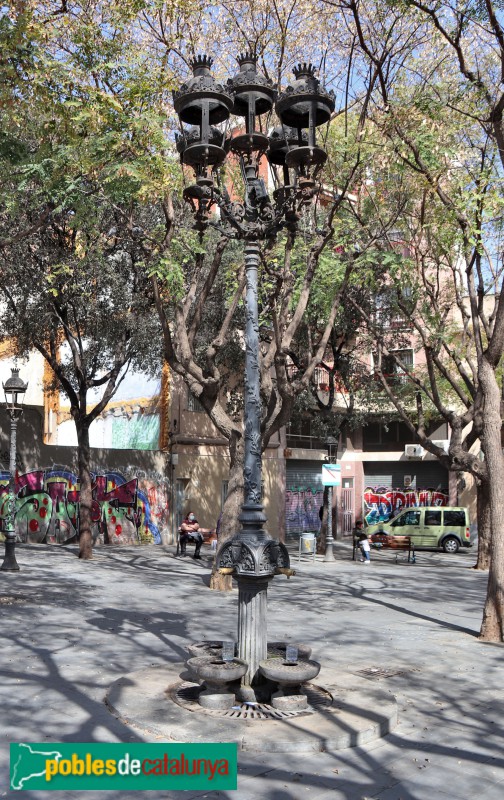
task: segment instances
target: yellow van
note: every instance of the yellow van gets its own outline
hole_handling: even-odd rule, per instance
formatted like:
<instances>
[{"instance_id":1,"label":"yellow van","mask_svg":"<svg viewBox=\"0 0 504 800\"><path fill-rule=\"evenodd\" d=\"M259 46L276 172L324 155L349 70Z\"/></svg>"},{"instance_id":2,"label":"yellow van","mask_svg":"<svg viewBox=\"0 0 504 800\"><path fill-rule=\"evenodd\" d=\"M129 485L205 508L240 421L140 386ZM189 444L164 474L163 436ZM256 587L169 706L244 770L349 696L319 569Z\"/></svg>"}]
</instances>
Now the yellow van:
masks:
<instances>
[{"instance_id":1,"label":"yellow van","mask_svg":"<svg viewBox=\"0 0 504 800\"><path fill-rule=\"evenodd\" d=\"M474 541L471 534L468 511L465 507L419 507L402 509L400 513L387 522L368 526L366 531L372 543L375 534L379 543L379 535L398 536L409 536L415 548L420 547L442 549L447 553L457 553L460 547L471 547Z\"/></svg>"}]
</instances>

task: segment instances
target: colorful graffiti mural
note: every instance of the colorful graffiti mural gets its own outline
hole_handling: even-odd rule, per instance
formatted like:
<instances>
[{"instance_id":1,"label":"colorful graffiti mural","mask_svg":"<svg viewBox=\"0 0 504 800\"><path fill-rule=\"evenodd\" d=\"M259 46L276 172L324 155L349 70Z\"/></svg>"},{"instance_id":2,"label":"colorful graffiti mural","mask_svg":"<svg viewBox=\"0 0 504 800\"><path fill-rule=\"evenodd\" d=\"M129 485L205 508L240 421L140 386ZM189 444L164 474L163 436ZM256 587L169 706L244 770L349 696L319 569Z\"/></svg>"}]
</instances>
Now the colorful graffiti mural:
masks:
<instances>
[{"instance_id":1,"label":"colorful graffiti mural","mask_svg":"<svg viewBox=\"0 0 504 800\"><path fill-rule=\"evenodd\" d=\"M439 506L448 505L448 494L432 489L412 489L408 488L398 489L387 487L367 487L364 491L364 514L367 524L374 524L387 521L398 514L402 508L426 506Z\"/></svg>"},{"instance_id":2,"label":"colorful graffiti mural","mask_svg":"<svg viewBox=\"0 0 504 800\"><path fill-rule=\"evenodd\" d=\"M166 483L146 478L127 478L119 472L109 471L93 475L92 504L93 540L98 544L135 544L143 542L161 543L161 530L168 525L168 489ZM80 492L77 476L66 469L40 469L17 475L15 481L16 506L15 529L20 541L34 543L68 543L78 538ZM0 521L3 530L7 513L9 473L0 471Z\"/></svg>"},{"instance_id":3,"label":"colorful graffiti mural","mask_svg":"<svg viewBox=\"0 0 504 800\"><path fill-rule=\"evenodd\" d=\"M323 489L307 488L288 488L286 492L286 536L295 536L304 532L314 532L318 531L320 525L319 510L323 503Z\"/></svg>"}]
</instances>

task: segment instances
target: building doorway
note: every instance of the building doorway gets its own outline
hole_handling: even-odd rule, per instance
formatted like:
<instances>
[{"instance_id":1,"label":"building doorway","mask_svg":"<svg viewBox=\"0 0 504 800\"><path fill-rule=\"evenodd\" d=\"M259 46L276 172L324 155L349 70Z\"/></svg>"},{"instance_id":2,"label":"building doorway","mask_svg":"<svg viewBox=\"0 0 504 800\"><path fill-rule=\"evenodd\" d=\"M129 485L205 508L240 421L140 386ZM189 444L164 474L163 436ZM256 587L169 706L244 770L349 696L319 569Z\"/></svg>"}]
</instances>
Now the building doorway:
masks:
<instances>
[{"instance_id":1,"label":"building doorway","mask_svg":"<svg viewBox=\"0 0 504 800\"><path fill-rule=\"evenodd\" d=\"M341 501L342 532L343 536L351 534L354 524L354 477L346 478L342 478Z\"/></svg>"}]
</instances>

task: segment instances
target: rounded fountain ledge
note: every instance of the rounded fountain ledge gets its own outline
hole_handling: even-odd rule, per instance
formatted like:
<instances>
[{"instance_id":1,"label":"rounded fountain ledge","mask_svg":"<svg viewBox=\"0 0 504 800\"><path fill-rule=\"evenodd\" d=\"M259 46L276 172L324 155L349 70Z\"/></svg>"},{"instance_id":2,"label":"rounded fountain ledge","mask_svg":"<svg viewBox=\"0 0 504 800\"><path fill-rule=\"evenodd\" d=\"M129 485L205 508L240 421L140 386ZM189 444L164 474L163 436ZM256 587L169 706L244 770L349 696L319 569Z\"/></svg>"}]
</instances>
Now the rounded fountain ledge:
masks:
<instances>
[{"instance_id":1,"label":"rounded fountain ledge","mask_svg":"<svg viewBox=\"0 0 504 800\"><path fill-rule=\"evenodd\" d=\"M298 710L289 708L280 711L267 702L241 700L235 699L232 707L212 707L211 713L208 706L201 708L201 687L185 680L174 685L169 691L169 696L174 702L187 710L212 714L214 716L231 717L235 720L243 720L247 719L262 720L283 719L298 715ZM309 704L303 711L303 714L311 714L325 707L329 708L333 701L332 695L321 687L306 683L304 687Z\"/></svg>"},{"instance_id":2,"label":"rounded fountain ledge","mask_svg":"<svg viewBox=\"0 0 504 800\"><path fill-rule=\"evenodd\" d=\"M186 649L191 657L197 657L209 655L220 658L222 651L222 641L214 640L204 640L188 645ZM276 641L267 643L267 650L268 658L279 656L285 659L287 645L291 645L291 642ZM298 650L298 659L309 659L313 649L305 643L292 643Z\"/></svg>"},{"instance_id":3,"label":"rounded fountain ledge","mask_svg":"<svg viewBox=\"0 0 504 800\"><path fill-rule=\"evenodd\" d=\"M288 662L279 657L259 661L259 668L264 677L277 684L280 688L271 695L271 704L276 709L286 711L300 711L308 707L308 699L302 686L319 674L321 666L317 661L307 659L294 662Z\"/></svg>"},{"instance_id":4,"label":"rounded fountain ledge","mask_svg":"<svg viewBox=\"0 0 504 800\"><path fill-rule=\"evenodd\" d=\"M301 660L295 663L286 663L281 657L265 659L260 662L259 666L262 673L266 678L282 685L298 685L313 679L320 673L321 664L313 660Z\"/></svg>"},{"instance_id":5,"label":"rounded fountain ledge","mask_svg":"<svg viewBox=\"0 0 504 800\"><path fill-rule=\"evenodd\" d=\"M267 648L268 658L273 658L278 656L285 659L287 646L292 644L279 641L277 642L267 642ZM293 643L292 646L296 647L298 651L298 659L309 659L312 652L312 648L306 644L300 643Z\"/></svg>"},{"instance_id":6,"label":"rounded fountain ledge","mask_svg":"<svg viewBox=\"0 0 504 800\"><path fill-rule=\"evenodd\" d=\"M211 656L202 656L187 660L187 666L199 676L203 680L210 683L218 685L227 683L238 680L247 672L247 663L240 659L235 658L230 661L223 661L218 658L214 658Z\"/></svg>"},{"instance_id":7,"label":"rounded fountain ledge","mask_svg":"<svg viewBox=\"0 0 504 800\"><path fill-rule=\"evenodd\" d=\"M198 657L210 655L219 658L222 650L222 641L202 641L187 646L187 651L191 657Z\"/></svg>"},{"instance_id":8,"label":"rounded fountain ledge","mask_svg":"<svg viewBox=\"0 0 504 800\"><path fill-rule=\"evenodd\" d=\"M236 700L234 692L230 688L231 683L239 680L245 675L248 666L246 661L235 658L226 661L210 656L202 656L189 659L186 663L191 673L195 673L204 683L203 688L198 690L198 704L206 709L217 710L227 710L233 707Z\"/></svg>"},{"instance_id":9,"label":"rounded fountain ledge","mask_svg":"<svg viewBox=\"0 0 504 800\"><path fill-rule=\"evenodd\" d=\"M330 752L369 743L389 734L397 726L397 706L394 696L370 681L360 680L356 689L355 673L345 673L341 669L322 667L316 686L309 683L302 688L308 697L309 707L303 712L287 713L269 707L270 713L259 704L243 704L225 711L208 710L199 706L198 697L202 687L180 679L185 670L183 662L152 667L123 676L110 687L105 698L106 708L125 723L142 731L143 738L153 741L198 742L236 742L240 751L256 752L297 753L326 751Z\"/></svg>"}]
</instances>

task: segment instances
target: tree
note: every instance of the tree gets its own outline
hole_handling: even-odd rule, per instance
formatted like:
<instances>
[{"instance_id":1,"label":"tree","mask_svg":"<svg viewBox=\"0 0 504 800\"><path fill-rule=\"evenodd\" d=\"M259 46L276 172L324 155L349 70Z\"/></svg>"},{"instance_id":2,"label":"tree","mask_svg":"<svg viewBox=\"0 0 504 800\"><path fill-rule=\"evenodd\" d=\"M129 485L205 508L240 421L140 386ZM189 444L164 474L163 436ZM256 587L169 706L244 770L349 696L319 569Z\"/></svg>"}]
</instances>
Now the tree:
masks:
<instances>
[{"instance_id":1,"label":"tree","mask_svg":"<svg viewBox=\"0 0 504 800\"><path fill-rule=\"evenodd\" d=\"M498 370L504 347L504 298L501 269L491 278L497 294L492 312L488 316L481 297L485 294L485 279L481 265L487 253L492 251L491 238L482 213L471 214L472 208L460 207L455 199L438 188L437 193L445 209L455 214L459 228L466 268L467 288L470 305L469 317L473 326L477 368L474 425L480 432L487 470L486 478L492 531L490 573L480 637L488 641L504 641L504 512L500 496L504 475L504 456L501 443L501 388L498 382ZM490 185L500 184L504 165L504 92L502 88L504 73L504 29L500 20L499 2L474 3L469 1L461 4L448 2L440 8L436 5L412 1L411 6L422 14L448 50L459 77L458 92L451 97L440 96L458 116L467 121L468 114L479 126L482 145L482 168L473 185L480 196L486 194Z\"/></svg>"},{"instance_id":2,"label":"tree","mask_svg":"<svg viewBox=\"0 0 504 800\"><path fill-rule=\"evenodd\" d=\"M471 455L458 450L456 458L484 484L488 498L492 533L489 583L480 636L487 641L504 640L504 514L499 497L504 476L504 460L502 455L499 371L504 341L504 306L500 246L502 197L501 179L504 162L503 129L504 94L499 86L504 67L504 38L495 3L428 3L410 2L388 2L386 15L377 13L374 4L358 2L340 4L355 33L361 58L376 77L376 90L366 110L368 118L379 128L391 146L396 162L416 176L428 199L451 224L453 253L461 259L464 288L465 299L459 307L463 332L472 338L473 353L466 352L456 364L459 377L447 381L462 403L469 403L458 421L452 417L454 451L462 442L463 423L473 426L469 438L480 437L486 461L478 465ZM432 356L433 369L447 380L441 357L450 345L440 329L440 319L437 324L437 340L424 342L426 351ZM434 379L427 388L431 398L436 391ZM493 308L488 312L489 292L493 292ZM430 310L433 318L437 312L434 305ZM442 460L442 454L428 446Z\"/></svg>"},{"instance_id":3,"label":"tree","mask_svg":"<svg viewBox=\"0 0 504 800\"><path fill-rule=\"evenodd\" d=\"M259 55L264 69L279 81L300 44L292 30L300 24L309 27L310 9L306 2L279 2L273 10L265 2L252 8L245 2L230 10L225 4L202 14L200 6L186 1L174 16L172 4L153 2L102 3L97 0L71 9L64 3L56 14L52 3L22 3L5 22L7 88L7 106L22 99L18 119L29 120L28 109L37 108L38 116L28 128L34 138L26 164L21 156L22 179L18 174L17 189L20 194L29 187L32 194L25 218L28 224L4 243L4 249L40 231L55 230L64 218L64 237L72 226L68 214L77 216L82 197L99 198L131 234L142 231L135 239L150 273L168 277L168 308L159 300L166 299L166 289L157 292L158 304L165 327L165 351L175 371L180 371L197 396L204 390L203 405L229 437L232 456L241 459L241 426L238 409L231 417L217 400L220 383L210 377L240 300L240 288L233 286L220 329L216 329L213 354L206 354L202 367L197 359L203 329L202 310L208 303L227 241L218 242L210 270L201 252L189 274L189 286L202 288L196 299L190 293L184 305L173 288L182 273L176 252L182 237L174 234L171 193L174 185L170 137L171 122L159 119L173 78L185 66L202 41L226 61L228 49L253 48ZM265 342L264 394L268 396L269 422L264 424L264 442L287 421L295 394L308 384L330 333L327 322L338 306L331 307L303 371L290 382L285 363L307 304L320 254L332 237L331 212L328 225L304 261L305 272L290 269L295 238L287 236L282 298L273 255L265 255L265 274L269 274L265 296L275 316L275 334ZM18 121L9 112L9 145L19 146ZM142 202L154 209L148 223L137 224ZM229 505L237 498L233 515L236 520L239 500L232 478ZM13 189L6 212L10 221L16 201ZM176 320L175 346L171 340L170 320ZM216 25L216 14L222 16L222 26ZM270 373L274 367L278 373L274 381Z\"/></svg>"},{"instance_id":4,"label":"tree","mask_svg":"<svg viewBox=\"0 0 504 800\"><path fill-rule=\"evenodd\" d=\"M242 396L243 352L240 344L244 322L243 295L244 281L243 268L227 261L227 269L234 274L226 276L225 259L238 255L227 239L216 235L210 258L206 258L202 247L194 260L186 261L184 271L179 273L183 281L176 295L173 283L174 264L163 262L154 271L155 296L163 328L165 357L172 370L180 375L197 398L219 431L229 441L230 469L228 498L224 507L221 529L228 536L238 529L238 516L243 498L243 443ZM321 253L332 238L330 225L318 236L301 265L293 257L296 247L293 236L287 235L281 246L272 246L263 253L260 317L265 321L260 327L261 351L261 393L263 405L262 448L266 447L272 435L288 422L297 395L308 387L314 376L314 370L323 357L343 291L348 281L349 269L333 269L333 289L327 287L328 307L325 319L320 318L318 335L305 350L295 375L289 368L289 356L316 280ZM175 211L173 221L172 255L182 246L180 227L175 226ZM199 249L194 241L189 248L186 238L185 253Z\"/></svg>"},{"instance_id":5,"label":"tree","mask_svg":"<svg viewBox=\"0 0 504 800\"><path fill-rule=\"evenodd\" d=\"M262 426L262 449L266 447L272 435L288 423L297 396L314 383L315 369L324 357L343 293L355 263L332 252L339 240L334 223L338 209L346 202L346 193L353 184L362 180L363 168L358 139L354 142L355 127L340 148L333 169L338 170L337 185L331 171L327 171L328 205L318 220L307 210L300 237L288 232L276 243L267 241L263 250L261 285L261 389L264 412ZM227 234L216 240L208 258L205 250L181 231L178 210L174 200L167 205L168 215L163 247L160 251L158 263L151 259L157 304L164 332L165 356L173 371L181 376L229 444L231 466L229 486L221 527L230 536L236 529L243 492L243 436L238 376L242 373L240 361L244 353L237 346L243 326L243 276L236 264L224 290L221 279L224 261L232 251ZM200 27L179 55L186 64L197 46L218 58L218 66L229 68L228 52L234 46L236 54L243 49L255 51L265 72L279 82L302 43L294 32L301 20L309 29L310 7L304 2L280 2L272 8L268 3L227 5L212 9L212 16L221 14L220 25L212 25L205 31L203 48L197 41ZM173 23L164 6L158 16L147 10L141 25L158 53L165 45L165 31L171 32ZM311 314L318 324L310 326L310 340L302 342L306 328L303 320ZM305 59L314 45L305 39L302 44ZM225 303L217 314L215 299L225 296ZM221 41L215 44L214 36L221 36ZM318 293L318 310L313 303ZM296 371L289 368L295 363Z\"/></svg>"},{"instance_id":6,"label":"tree","mask_svg":"<svg viewBox=\"0 0 504 800\"><path fill-rule=\"evenodd\" d=\"M6 303L1 324L2 335L13 337L21 354L37 348L52 368L58 387L67 394L77 431L80 492L80 558L91 558L91 497L89 427L111 399L131 365L147 370L159 365L157 318L152 312L152 293L144 268L145 243L138 215L157 179L156 191L167 175L150 145L158 133L155 119L146 115L140 124L126 98L132 86L124 80L124 75L106 61L125 45L124 36L116 40L99 30L92 53L85 19L80 29L81 38L69 57L56 58L43 35L40 22L27 5L13 21L4 16L0 30L3 41L3 100L1 112L0 158L1 162L0 249L1 292ZM91 80L82 72L93 61Z\"/></svg>"},{"instance_id":7,"label":"tree","mask_svg":"<svg viewBox=\"0 0 504 800\"><path fill-rule=\"evenodd\" d=\"M1 326L2 335L15 338L17 352L24 355L34 348L40 352L52 369L56 388L67 395L77 434L80 495L79 531L79 557L87 559L92 557L91 489L89 427L113 397L130 366L150 373L159 370L161 355L156 343L159 333L148 282L133 241L121 229L120 221L111 219L107 214L84 231L77 225L73 213L53 215L49 224L27 240L0 251L1 290L5 303Z\"/></svg>"}]
</instances>

